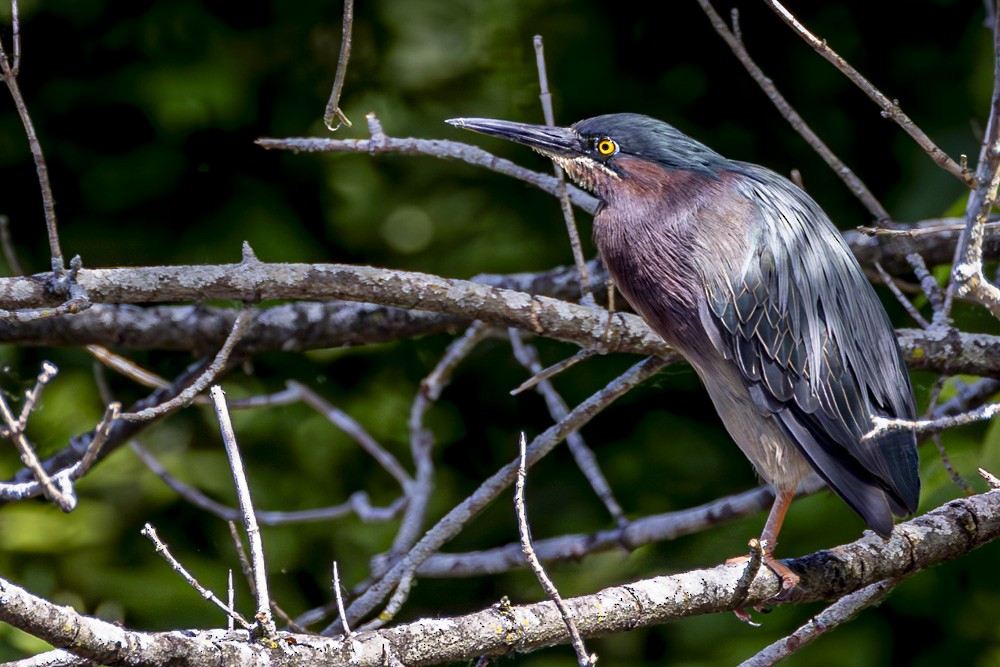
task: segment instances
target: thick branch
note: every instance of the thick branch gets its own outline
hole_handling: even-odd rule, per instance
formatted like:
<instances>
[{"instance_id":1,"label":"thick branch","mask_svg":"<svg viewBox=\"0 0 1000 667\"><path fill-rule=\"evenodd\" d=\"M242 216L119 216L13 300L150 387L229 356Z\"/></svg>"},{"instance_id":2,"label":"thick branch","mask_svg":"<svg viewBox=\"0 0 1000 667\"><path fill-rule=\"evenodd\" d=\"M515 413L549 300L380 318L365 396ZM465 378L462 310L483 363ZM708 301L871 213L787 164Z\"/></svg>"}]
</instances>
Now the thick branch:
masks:
<instances>
[{"instance_id":1,"label":"thick branch","mask_svg":"<svg viewBox=\"0 0 1000 667\"><path fill-rule=\"evenodd\" d=\"M499 327L512 327L587 347L605 341L606 311L479 283L410 272L343 265L255 264L80 270L80 281L86 281L95 301L113 302L136 290L139 300L198 300L208 297L233 300L323 298L377 302L346 304L340 302L284 304L263 310L236 350L238 355L273 350L298 351L332 346L374 343L460 329L474 318ZM148 309L108 304L74 316L30 324L0 322L0 342L63 344L100 344L141 349L187 349L202 353L215 350L230 332L236 312L231 309L162 306ZM1000 377L1000 338L990 335L901 330L899 339L911 367L944 372ZM678 359L638 316L617 312L612 324L612 347L616 351ZM0 308L10 300L47 299L43 275L25 278L0 278ZM483 276L477 280L508 283L515 287L567 293L573 292L559 272L537 276ZM162 293L143 287L151 283L163 285Z\"/></svg>"},{"instance_id":2,"label":"thick branch","mask_svg":"<svg viewBox=\"0 0 1000 667\"><path fill-rule=\"evenodd\" d=\"M481 655L528 651L569 641L565 624L551 601L519 606L500 605L461 617L425 619L388 629L357 632L346 638L329 639L308 635L280 634L271 647L247 642L246 634L217 631L148 633L133 632L48 602L0 579L0 620L81 656L106 664L137 665L186 665L218 667L266 663L287 665L381 667L389 658L412 667L471 659ZM1000 536L1000 490L954 501L897 527L887 542L870 533L856 542L787 562L802 578L797 601L832 599L887 578L906 578L929 566L962 556ZM566 600L583 637L594 637L732 609L734 592L744 569L739 563L615 586L589 595ZM779 580L768 568L762 568L752 583L745 604L764 603L779 591Z\"/></svg>"},{"instance_id":3,"label":"thick branch","mask_svg":"<svg viewBox=\"0 0 1000 667\"><path fill-rule=\"evenodd\" d=\"M588 344L607 343L607 313L603 310L465 281L425 274L368 267L331 264L270 264L247 260L241 264L81 270L77 281L90 292L93 303L137 303L215 299L248 302L272 299L335 299L370 302L406 309L431 311L481 320L503 327L513 326L543 336ZM620 348L677 359L637 316L616 313L608 351ZM0 279L0 307L22 308L27 303L47 303L50 299L39 276Z\"/></svg>"}]
</instances>

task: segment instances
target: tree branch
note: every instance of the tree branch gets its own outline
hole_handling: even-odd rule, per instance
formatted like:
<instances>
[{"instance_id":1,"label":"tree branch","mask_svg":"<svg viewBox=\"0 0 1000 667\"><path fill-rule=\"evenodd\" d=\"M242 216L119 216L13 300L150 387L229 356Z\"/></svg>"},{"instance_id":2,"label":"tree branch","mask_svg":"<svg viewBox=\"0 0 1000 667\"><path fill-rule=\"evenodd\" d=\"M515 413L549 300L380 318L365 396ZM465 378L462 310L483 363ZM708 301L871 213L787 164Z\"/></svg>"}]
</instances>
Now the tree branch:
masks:
<instances>
[{"instance_id":1,"label":"tree branch","mask_svg":"<svg viewBox=\"0 0 1000 667\"><path fill-rule=\"evenodd\" d=\"M202 631L134 632L48 602L0 579L0 619L73 654L102 664L211 667L244 665L250 662L317 667L382 667L389 655L402 664L416 666L475 659L480 655L530 651L568 641L568 631L553 602L515 606L500 605L465 616L427 619L382 630L354 632L351 636L337 639L279 633L274 644L247 643L247 632ZM883 580L906 578L926 568L961 556L1000 536L1000 490L953 501L896 527L888 541L869 533L853 543L785 562L802 577L796 602L838 598ZM733 593L744 570L742 564L729 564L612 587L588 595L565 600L583 637L595 637L731 609ZM780 581L768 568L761 568L743 604L768 602L780 589Z\"/></svg>"}]
</instances>

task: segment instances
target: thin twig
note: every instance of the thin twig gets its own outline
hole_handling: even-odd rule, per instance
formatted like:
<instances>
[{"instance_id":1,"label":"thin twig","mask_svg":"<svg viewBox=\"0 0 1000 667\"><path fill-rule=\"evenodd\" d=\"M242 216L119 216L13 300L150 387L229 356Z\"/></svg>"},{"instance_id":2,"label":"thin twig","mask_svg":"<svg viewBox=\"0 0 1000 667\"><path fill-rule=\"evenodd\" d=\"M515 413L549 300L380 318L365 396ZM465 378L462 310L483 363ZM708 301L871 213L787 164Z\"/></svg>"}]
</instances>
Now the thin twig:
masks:
<instances>
[{"instance_id":1,"label":"thin twig","mask_svg":"<svg viewBox=\"0 0 1000 667\"><path fill-rule=\"evenodd\" d=\"M496 156L480 148L457 141L390 137L383 133L368 139L285 138L259 138L254 142L266 149L278 149L299 152L342 152L365 153L372 155L389 154L426 155L447 159L454 159L478 166L486 167L496 172L531 184L553 195L557 194L558 182L553 176L521 167L513 162ZM570 198L574 204L591 213L596 211L597 201L593 196L574 186L566 186ZM366 117L370 122L375 116L370 113Z\"/></svg>"},{"instance_id":2,"label":"thin twig","mask_svg":"<svg viewBox=\"0 0 1000 667\"><path fill-rule=\"evenodd\" d=\"M241 615L212 592L201 585L171 553L165 543L161 541L154 527L147 522L140 532L154 543L156 552L168 562L173 569L177 572L205 599L213 603L225 612L229 617L234 619L247 629L251 629L251 624Z\"/></svg>"},{"instance_id":3,"label":"thin twig","mask_svg":"<svg viewBox=\"0 0 1000 667\"><path fill-rule=\"evenodd\" d=\"M522 431L519 440L519 464L515 488L515 509L522 549L531 569L548 597L556 606L570 634L572 645L577 654L578 664L582 667L590 667L596 663L597 657L589 655L571 614L564 602L555 585L547 574L532 547L531 538L524 495L525 483L527 474L526 459L526 438Z\"/></svg>"},{"instance_id":4,"label":"thin twig","mask_svg":"<svg viewBox=\"0 0 1000 667\"><path fill-rule=\"evenodd\" d=\"M235 594L233 576L233 572L231 568L228 570L227 583L227 606L230 608L234 608L235 604ZM235 628L232 616L227 616L227 631L232 632Z\"/></svg>"},{"instance_id":5,"label":"thin twig","mask_svg":"<svg viewBox=\"0 0 1000 667\"><path fill-rule=\"evenodd\" d=\"M709 0L698 0L699 4L709 19L714 29L726 42L741 63L782 115L791 125L841 179L869 211L876 220L885 220L890 218L889 214L860 178L842 162L812 129L777 89L771 80L752 59L741 41L716 12ZM734 12L734 30L738 30L737 16Z\"/></svg>"},{"instance_id":6,"label":"thin twig","mask_svg":"<svg viewBox=\"0 0 1000 667\"><path fill-rule=\"evenodd\" d=\"M625 513L616 499L610 485L598 464L596 457L579 432L575 432L567 436L567 444L578 467L617 525L621 527L629 524ZM541 367L536 349L532 346L524 343L520 334L516 329L510 329L508 333L516 359L523 366L537 377ZM569 413L568 406L548 380L541 380L535 388L546 402L549 411L556 423Z\"/></svg>"},{"instance_id":7,"label":"thin twig","mask_svg":"<svg viewBox=\"0 0 1000 667\"><path fill-rule=\"evenodd\" d=\"M402 495L387 507L373 507L368 496L364 491L358 491L351 496L348 502L335 506L287 512L273 511L257 511L256 516L259 523L270 526L335 520L354 514L364 523L384 522L396 519L402 511L407 500ZM150 470L159 477L175 492L191 504L225 521L234 521L240 518L239 510L217 502L200 491L178 480L168 473L165 469L147 449L134 439L130 444L133 450Z\"/></svg>"},{"instance_id":8,"label":"thin twig","mask_svg":"<svg viewBox=\"0 0 1000 667\"><path fill-rule=\"evenodd\" d=\"M12 0L13 64L9 61L0 40L0 79L6 84L22 123L36 169L36 173L41 192L50 248L52 270L58 273L66 271L60 245L54 207L54 200L44 155L25 102L21 93L17 80L20 64L21 51L17 0Z\"/></svg>"},{"instance_id":9,"label":"thin twig","mask_svg":"<svg viewBox=\"0 0 1000 667\"><path fill-rule=\"evenodd\" d=\"M342 591L337 562L334 560L332 566L332 580L333 590L339 614L343 628L345 637L350 637L352 633L347 621L343 599Z\"/></svg>"},{"instance_id":10,"label":"thin twig","mask_svg":"<svg viewBox=\"0 0 1000 667\"><path fill-rule=\"evenodd\" d=\"M535 371L532 376L510 392L512 396L519 394L534 387L539 383L544 381L593 356L600 353L603 349L599 346L594 346L582 349L572 356L543 369Z\"/></svg>"},{"instance_id":11,"label":"thin twig","mask_svg":"<svg viewBox=\"0 0 1000 667\"><path fill-rule=\"evenodd\" d=\"M586 305L594 305L594 300L583 254L581 242L574 215L571 201L568 196L565 176L561 167L553 162L554 173L557 180L556 189L556 195L560 203L564 218L571 247L580 282L581 302ZM543 40L541 35L535 35L533 39L540 89L539 97L542 105L544 119L547 126L555 126L551 94L549 90L546 69Z\"/></svg>"},{"instance_id":12,"label":"thin twig","mask_svg":"<svg viewBox=\"0 0 1000 667\"><path fill-rule=\"evenodd\" d=\"M434 465L432 455L434 440L433 433L424 426L424 417L428 409L439 399L442 392L449 383L456 369L492 330L479 321L471 323L464 334L450 343L441 358L429 374L423 380L411 406L408 422L410 447L415 469L415 480L406 490L408 503L398 530L392 544L391 554L397 557L411 548L421 536L434 483Z\"/></svg>"},{"instance_id":13,"label":"thin twig","mask_svg":"<svg viewBox=\"0 0 1000 667\"><path fill-rule=\"evenodd\" d=\"M911 429L918 433L935 432L954 427L990 419L1000 412L1000 403L991 403L957 415L927 420L912 420L885 418L878 416L873 417L873 428L867 433L862 436L862 440L867 440L881 435L888 432Z\"/></svg>"},{"instance_id":14,"label":"thin twig","mask_svg":"<svg viewBox=\"0 0 1000 667\"><path fill-rule=\"evenodd\" d=\"M892 276L886 272L880 263L876 262L875 267L885 285L895 297L897 300L918 325L925 329L930 327L930 323L923 316L916 307L900 290Z\"/></svg>"},{"instance_id":15,"label":"thin twig","mask_svg":"<svg viewBox=\"0 0 1000 667\"><path fill-rule=\"evenodd\" d=\"M944 305L944 295L939 285L935 276L927 269L926 265L921 266L908 255L907 259L910 265L914 267L914 275L918 279L921 290L928 300L931 306L933 314L933 323L940 326L946 325L947 315Z\"/></svg>"},{"instance_id":16,"label":"thin twig","mask_svg":"<svg viewBox=\"0 0 1000 667\"><path fill-rule=\"evenodd\" d=\"M26 428L28 419L35 407L43 389L58 373L57 367L47 361L42 361L42 369L36 379L35 385L29 390L25 392L25 398L20 415L17 421L17 429L22 431Z\"/></svg>"},{"instance_id":17,"label":"thin twig","mask_svg":"<svg viewBox=\"0 0 1000 667\"><path fill-rule=\"evenodd\" d=\"M383 447L365 430L363 426L352 417L327 401L310 388L291 379L286 385L290 390L295 391L303 402L324 417L332 424L354 440L366 452L388 472L400 485L405 492L414 481L394 455Z\"/></svg>"},{"instance_id":18,"label":"thin twig","mask_svg":"<svg viewBox=\"0 0 1000 667\"><path fill-rule=\"evenodd\" d=\"M928 137L902 110L897 101L889 99L829 46L826 40L821 40L806 28L783 6L776 0L765 0L775 13L818 53L844 74L859 88L882 109L883 117L893 120L930 156L933 161L971 188L977 184L974 178L966 172Z\"/></svg>"},{"instance_id":19,"label":"thin twig","mask_svg":"<svg viewBox=\"0 0 1000 667\"><path fill-rule=\"evenodd\" d=\"M335 78L331 94L323 116L324 123L329 130L336 131L343 124L351 127L352 123L343 112L339 105L351 49L353 18L353 0L344 0L342 39ZM335 116L337 120L336 126L332 125Z\"/></svg>"},{"instance_id":20,"label":"thin twig","mask_svg":"<svg viewBox=\"0 0 1000 667\"><path fill-rule=\"evenodd\" d=\"M839 599L800 627L790 635L770 645L751 658L741 663L739 667L768 667L791 655L822 635L854 618L859 612L882 601L895 586L896 582L885 580L867 586Z\"/></svg>"},{"instance_id":21,"label":"thin twig","mask_svg":"<svg viewBox=\"0 0 1000 667\"><path fill-rule=\"evenodd\" d=\"M930 435L937 449L943 466L951 479L966 495L970 495L974 492L971 486L955 468L941 440L939 434L935 432ZM941 393L947 380L947 376L941 375L937 379L931 389L926 410L922 413L925 420L933 417L937 409Z\"/></svg>"},{"instance_id":22,"label":"thin twig","mask_svg":"<svg viewBox=\"0 0 1000 667\"><path fill-rule=\"evenodd\" d=\"M917 227L900 228L896 227L891 228L883 227L858 226L856 230L867 236L878 237L899 237L908 239L951 232L959 232L966 228L965 224L940 224ZM993 220L984 224L984 230L988 232L1000 229L1000 221Z\"/></svg>"},{"instance_id":23,"label":"thin twig","mask_svg":"<svg viewBox=\"0 0 1000 667\"><path fill-rule=\"evenodd\" d=\"M213 385L210 391L230 465L245 528L248 537L255 592L257 600L256 624L253 631L255 636L272 637L276 630L271 616L263 547L242 459L233 429L222 388L218 385Z\"/></svg>"},{"instance_id":24,"label":"thin twig","mask_svg":"<svg viewBox=\"0 0 1000 667\"><path fill-rule=\"evenodd\" d=\"M361 626L360 630L363 631L375 630L383 626L397 615L409 597L416 575L415 571L411 569L407 569L403 573L390 598L381 612L377 617Z\"/></svg>"},{"instance_id":25,"label":"thin twig","mask_svg":"<svg viewBox=\"0 0 1000 667\"><path fill-rule=\"evenodd\" d=\"M402 587L402 582L410 579L420 564L461 531L467 522L514 482L519 462L515 461L504 466L481 484L477 491L456 506L432 528L425 535L413 548L382 577L352 602L347 611L349 620L353 621L366 616L394 591ZM527 463L529 467L548 453L571 432L578 429L613 401L666 365L662 358L650 357L637 364L579 405L563 420L536 437L528 448ZM384 624L393 618L390 614L380 614L378 622ZM323 632L336 632L336 626L332 625Z\"/></svg>"},{"instance_id":26,"label":"thin twig","mask_svg":"<svg viewBox=\"0 0 1000 667\"><path fill-rule=\"evenodd\" d=\"M229 335L209 367L187 387L173 398L163 403L132 413L121 413L120 418L127 421L147 421L168 413L180 407L187 405L222 373L225 368L232 350L240 339L249 329L255 317L255 311L248 307L244 307L237 316Z\"/></svg>"},{"instance_id":27,"label":"thin twig","mask_svg":"<svg viewBox=\"0 0 1000 667\"><path fill-rule=\"evenodd\" d=\"M20 69L21 51L20 28L18 4L17 0L11 0L12 37L13 59L11 70L14 76L18 75Z\"/></svg>"},{"instance_id":28,"label":"thin twig","mask_svg":"<svg viewBox=\"0 0 1000 667\"><path fill-rule=\"evenodd\" d=\"M92 436L83 457L81 458L80 463L73 475L74 479L80 479L97 461L101 450L108 439L115 422L118 418L121 407L120 402L112 402L107 405L102 419L95 428Z\"/></svg>"},{"instance_id":29,"label":"thin twig","mask_svg":"<svg viewBox=\"0 0 1000 667\"><path fill-rule=\"evenodd\" d=\"M983 468L979 468L978 472L984 479L992 490L996 490L1000 489L1000 478L999 478Z\"/></svg>"},{"instance_id":30,"label":"thin twig","mask_svg":"<svg viewBox=\"0 0 1000 667\"><path fill-rule=\"evenodd\" d=\"M83 348L105 366L143 386L155 389L169 388L170 383L164 378L143 368L131 360L112 352L106 348L98 345L87 345Z\"/></svg>"},{"instance_id":31,"label":"thin twig","mask_svg":"<svg viewBox=\"0 0 1000 667\"><path fill-rule=\"evenodd\" d=\"M244 577L251 591L252 595L256 596L251 564L240 535L239 530L235 521L227 521L227 525L239 560ZM271 602L271 609L275 616L283 622L290 631L297 632L306 633L306 630L297 624L283 608L272 599Z\"/></svg>"},{"instance_id":32,"label":"thin twig","mask_svg":"<svg viewBox=\"0 0 1000 667\"><path fill-rule=\"evenodd\" d=\"M18 451L21 459L25 466L31 473L46 497L64 512L71 512L78 502L69 477L63 476L56 479L48 474L25 433L27 418L35 403L43 386L49 382L59 370L50 362L43 362L43 367L32 390L25 393L25 404L20 417L15 417L4 393L0 391L0 417L5 425L2 435L11 439Z\"/></svg>"}]
</instances>

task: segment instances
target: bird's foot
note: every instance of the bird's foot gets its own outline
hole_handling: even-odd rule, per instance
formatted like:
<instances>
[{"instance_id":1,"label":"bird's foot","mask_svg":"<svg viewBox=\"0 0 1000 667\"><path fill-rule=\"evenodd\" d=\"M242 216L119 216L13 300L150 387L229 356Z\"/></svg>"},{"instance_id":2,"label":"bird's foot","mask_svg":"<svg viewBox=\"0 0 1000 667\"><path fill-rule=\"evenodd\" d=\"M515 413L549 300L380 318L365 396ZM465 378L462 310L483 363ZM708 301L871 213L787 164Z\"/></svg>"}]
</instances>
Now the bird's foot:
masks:
<instances>
[{"instance_id":1,"label":"bird's foot","mask_svg":"<svg viewBox=\"0 0 1000 667\"><path fill-rule=\"evenodd\" d=\"M765 552L763 556L763 564L770 568L781 580L781 590L776 596L772 598L772 601L779 602L787 600L800 581L800 577L786 565L774 557L771 553Z\"/></svg>"},{"instance_id":2,"label":"bird's foot","mask_svg":"<svg viewBox=\"0 0 1000 667\"><path fill-rule=\"evenodd\" d=\"M800 581L800 577L787 566L775 558L772 552L768 549L768 545L760 540L752 539L749 544L750 548L750 555L734 557L726 560L726 564L746 563L744 571L740 578L733 598L734 612L739 619L750 625L758 625L751 621L749 610L741 605L749 594L750 586L762 565L766 566L781 579L781 589L777 595L763 603L755 604L751 608L759 612L764 611L767 604L786 601L790 595Z\"/></svg>"}]
</instances>

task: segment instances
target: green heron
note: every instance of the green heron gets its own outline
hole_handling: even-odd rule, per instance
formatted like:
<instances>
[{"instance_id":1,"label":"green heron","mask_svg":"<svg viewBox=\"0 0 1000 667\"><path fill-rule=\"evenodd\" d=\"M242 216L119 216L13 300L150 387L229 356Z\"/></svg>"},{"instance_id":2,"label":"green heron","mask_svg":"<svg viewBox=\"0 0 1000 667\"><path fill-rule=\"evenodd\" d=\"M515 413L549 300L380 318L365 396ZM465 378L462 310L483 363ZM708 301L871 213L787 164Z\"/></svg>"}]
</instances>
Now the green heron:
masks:
<instances>
[{"instance_id":1,"label":"green heron","mask_svg":"<svg viewBox=\"0 0 1000 667\"><path fill-rule=\"evenodd\" d=\"M910 515L917 509L920 486L915 435L912 430L872 432L874 416L911 419L916 415L912 390L890 319L839 232L815 201L789 180L759 165L727 159L668 124L643 115L622 113L593 117L567 128L463 117L448 121L452 125L524 144L553 160L575 181L600 199L594 221L593 238L612 279L629 303L664 340L684 355L701 378L727 430L759 474L775 491L775 499L761 536L764 561L781 579L784 594L798 584L798 576L773 557L777 535L800 480L813 470L879 535L887 539L893 528L893 515Z\"/></svg>"}]
</instances>

